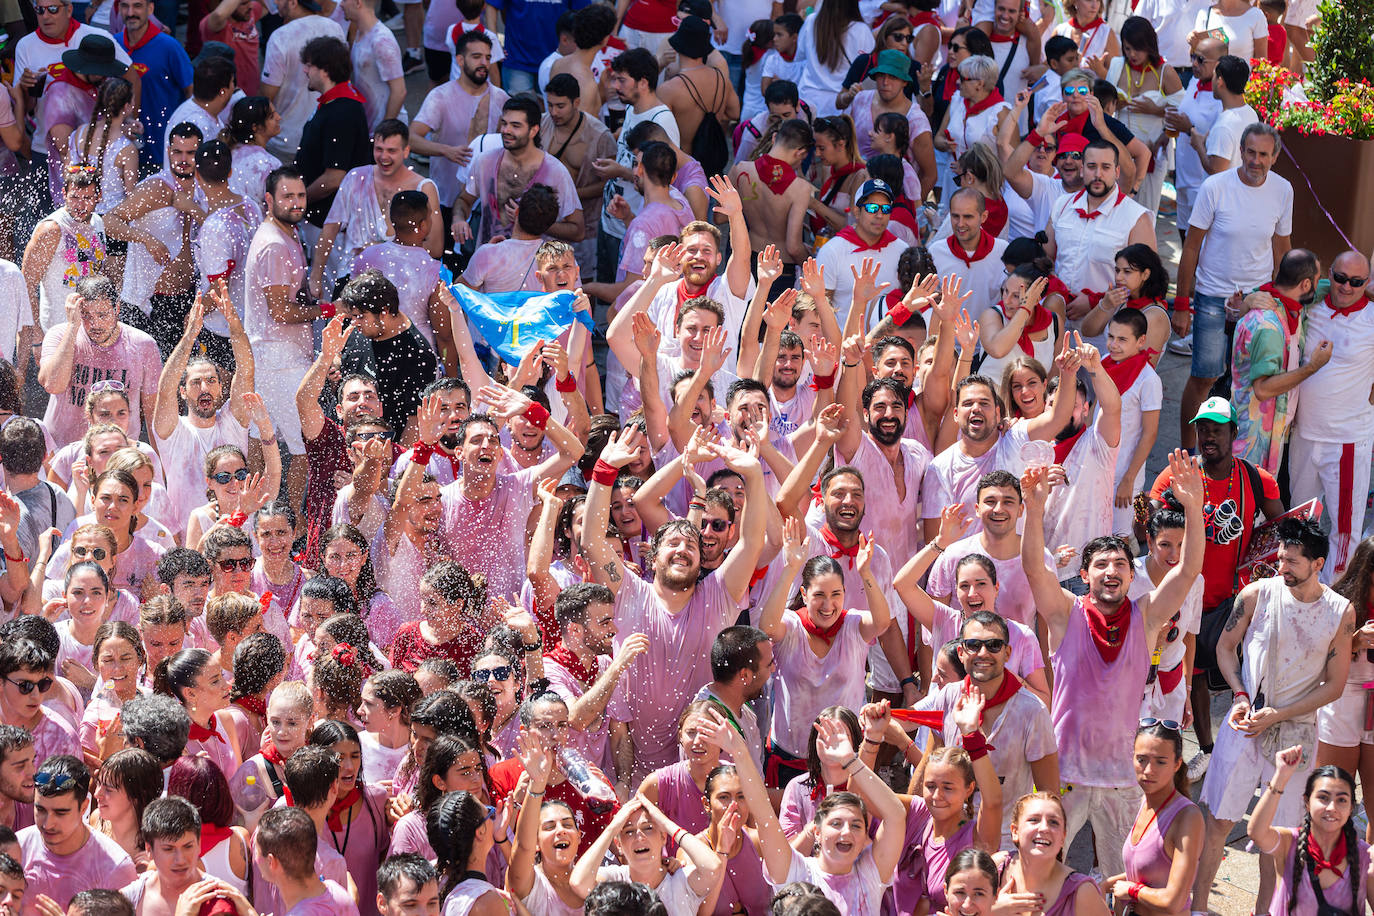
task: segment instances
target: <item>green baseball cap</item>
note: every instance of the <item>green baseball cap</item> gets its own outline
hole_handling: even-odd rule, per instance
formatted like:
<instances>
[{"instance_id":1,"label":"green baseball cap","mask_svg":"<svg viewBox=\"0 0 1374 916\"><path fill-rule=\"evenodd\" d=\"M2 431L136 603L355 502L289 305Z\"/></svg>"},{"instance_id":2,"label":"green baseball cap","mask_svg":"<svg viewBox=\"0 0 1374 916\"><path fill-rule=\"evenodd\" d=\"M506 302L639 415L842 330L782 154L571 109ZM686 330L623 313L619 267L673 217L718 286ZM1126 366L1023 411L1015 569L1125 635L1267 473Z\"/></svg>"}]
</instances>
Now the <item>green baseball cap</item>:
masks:
<instances>
[{"instance_id":1,"label":"green baseball cap","mask_svg":"<svg viewBox=\"0 0 1374 916\"><path fill-rule=\"evenodd\" d=\"M1233 406L1227 399L1219 396L1214 396L1204 401L1196 415L1191 422L1195 423L1201 420L1208 420L1219 423L1230 423L1235 421Z\"/></svg>"}]
</instances>

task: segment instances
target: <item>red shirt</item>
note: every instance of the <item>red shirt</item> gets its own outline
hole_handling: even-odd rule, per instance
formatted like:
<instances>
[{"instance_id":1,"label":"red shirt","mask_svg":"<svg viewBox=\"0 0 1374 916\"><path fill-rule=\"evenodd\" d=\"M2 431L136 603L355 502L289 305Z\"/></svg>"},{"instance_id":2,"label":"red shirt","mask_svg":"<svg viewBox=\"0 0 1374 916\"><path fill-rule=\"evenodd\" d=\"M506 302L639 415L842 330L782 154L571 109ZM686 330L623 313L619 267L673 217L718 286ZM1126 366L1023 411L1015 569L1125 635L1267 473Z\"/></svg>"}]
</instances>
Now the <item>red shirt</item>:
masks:
<instances>
[{"instance_id":1,"label":"red shirt","mask_svg":"<svg viewBox=\"0 0 1374 916\"><path fill-rule=\"evenodd\" d=\"M420 621L411 621L401 626L392 642L389 661L393 667L412 673L425 661L431 658L441 657L451 660L465 676L470 672L472 662L481 650L484 636L473 627L465 627L456 639L437 645L429 644L422 635Z\"/></svg>"},{"instance_id":2,"label":"red shirt","mask_svg":"<svg viewBox=\"0 0 1374 916\"><path fill-rule=\"evenodd\" d=\"M619 804L600 814L592 812L585 800L568 780L559 784L548 786L544 800L555 800L567 803L572 811L580 832L579 855L585 853L592 843L610 823L619 807ZM495 765L489 772L490 795L494 804L499 805L515 788L523 771L523 766L519 758L511 758Z\"/></svg>"},{"instance_id":3,"label":"red shirt","mask_svg":"<svg viewBox=\"0 0 1374 916\"><path fill-rule=\"evenodd\" d=\"M1212 609L1235 594L1235 572L1253 533L1255 511L1260 500L1280 498L1279 488L1273 477L1262 468L1256 468L1264 491L1258 497L1251 490L1249 478L1237 459L1228 478L1214 481L1204 472L1204 512L1206 540L1202 574L1204 582L1203 605L1204 611ZM1166 467L1156 479L1149 494L1152 499L1160 500L1172 479L1170 470Z\"/></svg>"},{"instance_id":4,"label":"red shirt","mask_svg":"<svg viewBox=\"0 0 1374 916\"><path fill-rule=\"evenodd\" d=\"M311 566L319 568L321 545L317 539L328 527L338 490L335 484L335 473L352 474L353 466L345 441L344 429L336 421L326 418L318 437L304 441L308 471L306 494L306 520L312 532L308 540L306 562ZM392 441L392 463L404 452L399 445Z\"/></svg>"},{"instance_id":5,"label":"red shirt","mask_svg":"<svg viewBox=\"0 0 1374 916\"><path fill-rule=\"evenodd\" d=\"M245 22L229 17L224 28L218 31L211 31L208 18L200 20L200 30L203 40L223 42L234 49L237 85L249 96L257 95L260 85L260 40L258 23L265 10L259 2L251 5L249 19Z\"/></svg>"},{"instance_id":6,"label":"red shirt","mask_svg":"<svg viewBox=\"0 0 1374 916\"><path fill-rule=\"evenodd\" d=\"M1287 48L1287 33L1285 27L1280 23L1270 23L1268 27L1268 38L1267 59L1270 64L1277 66L1282 66Z\"/></svg>"}]
</instances>

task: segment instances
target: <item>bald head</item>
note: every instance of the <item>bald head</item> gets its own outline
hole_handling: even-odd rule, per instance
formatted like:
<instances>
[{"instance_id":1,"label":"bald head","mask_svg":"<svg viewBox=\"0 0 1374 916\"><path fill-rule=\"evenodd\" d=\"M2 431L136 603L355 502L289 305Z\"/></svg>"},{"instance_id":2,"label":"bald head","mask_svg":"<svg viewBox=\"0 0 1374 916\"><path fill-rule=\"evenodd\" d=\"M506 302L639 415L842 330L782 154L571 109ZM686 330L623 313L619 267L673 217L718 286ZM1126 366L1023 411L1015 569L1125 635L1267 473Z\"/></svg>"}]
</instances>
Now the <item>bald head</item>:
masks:
<instances>
[{"instance_id":1,"label":"bald head","mask_svg":"<svg viewBox=\"0 0 1374 916\"><path fill-rule=\"evenodd\" d=\"M1199 41L1195 47L1195 53L1203 59L1214 62L1227 53L1228 43L1210 35Z\"/></svg>"},{"instance_id":2,"label":"bald head","mask_svg":"<svg viewBox=\"0 0 1374 916\"><path fill-rule=\"evenodd\" d=\"M1370 276L1370 259L1360 252L1349 250L1339 255L1333 260L1330 271L1332 281L1331 296L1337 306L1347 307L1355 302L1363 295ZM1338 278L1342 280L1355 282L1337 282Z\"/></svg>"}]
</instances>

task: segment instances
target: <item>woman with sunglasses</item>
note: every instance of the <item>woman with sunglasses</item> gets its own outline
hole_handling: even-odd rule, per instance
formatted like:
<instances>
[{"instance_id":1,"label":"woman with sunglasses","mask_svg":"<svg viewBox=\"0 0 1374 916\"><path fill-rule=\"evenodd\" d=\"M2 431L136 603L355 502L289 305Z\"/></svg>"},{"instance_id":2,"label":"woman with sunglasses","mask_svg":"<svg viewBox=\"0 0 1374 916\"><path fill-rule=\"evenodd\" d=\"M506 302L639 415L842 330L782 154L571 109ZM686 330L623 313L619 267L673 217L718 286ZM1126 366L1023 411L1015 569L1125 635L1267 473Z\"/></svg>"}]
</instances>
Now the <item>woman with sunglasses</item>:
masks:
<instances>
[{"instance_id":1,"label":"woman with sunglasses","mask_svg":"<svg viewBox=\"0 0 1374 916\"><path fill-rule=\"evenodd\" d=\"M520 728L519 711L525 685L525 667L506 653L492 651L475 658L471 672L471 680L487 687L495 702L495 711L489 726L490 743L501 759L507 759L514 754Z\"/></svg>"},{"instance_id":2,"label":"woman with sunglasses","mask_svg":"<svg viewBox=\"0 0 1374 916\"><path fill-rule=\"evenodd\" d=\"M265 473L250 472L244 452L235 445L221 445L209 451L203 460L207 502L193 510L187 523L186 544L197 549L207 531L226 517L232 521L252 515L279 490L281 474L280 453L268 448L263 450ZM240 527L253 539L252 529L240 523Z\"/></svg>"},{"instance_id":3,"label":"woman with sunglasses","mask_svg":"<svg viewBox=\"0 0 1374 916\"><path fill-rule=\"evenodd\" d=\"M1121 55L1121 47L1115 31L1106 23L1102 15L1106 5L1104 0L1065 0L1064 9L1069 18L1054 29L1053 34L1071 38L1078 46L1081 59L1100 58L1107 60Z\"/></svg>"},{"instance_id":4,"label":"woman with sunglasses","mask_svg":"<svg viewBox=\"0 0 1374 916\"><path fill-rule=\"evenodd\" d=\"M1124 873L1107 878L1104 884L1118 902L1129 901L1143 912L1182 915L1190 912L1191 894L1203 842L1204 824L1202 813L1189 798L1190 785L1183 753L1183 741L1178 722L1149 718L1141 720L1134 744L1135 777L1143 795L1137 818L1123 845Z\"/></svg>"},{"instance_id":5,"label":"woman with sunglasses","mask_svg":"<svg viewBox=\"0 0 1374 916\"><path fill-rule=\"evenodd\" d=\"M655 804L670 818L692 832L700 833L710 825L706 789L709 774L721 765L719 748L702 738L700 729L705 712L713 706L708 700L696 700L689 703L679 718L677 734L682 759L677 763L659 769L646 776L639 788L639 794Z\"/></svg>"},{"instance_id":6,"label":"woman with sunglasses","mask_svg":"<svg viewBox=\"0 0 1374 916\"><path fill-rule=\"evenodd\" d=\"M204 649L193 648L182 650L159 664L154 674L153 692L173 697L185 707L192 721L185 753L189 755L204 753L226 773L236 772L242 761L235 732L224 711L228 705L229 690L211 653Z\"/></svg>"},{"instance_id":7,"label":"woman with sunglasses","mask_svg":"<svg viewBox=\"0 0 1374 916\"><path fill-rule=\"evenodd\" d=\"M89 768L98 768L107 755L106 744L107 735L118 739L118 712L126 702L150 692L139 684L139 672L145 657L138 630L123 621L110 621L101 625L96 632L93 646L95 670L100 680L100 688L94 693L86 707L78 729L84 760Z\"/></svg>"},{"instance_id":8,"label":"woman with sunglasses","mask_svg":"<svg viewBox=\"0 0 1374 916\"><path fill-rule=\"evenodd\" d=\"M572 874L582 836L573 812L566 802L544 798L554 766L553 754L542 742L530 735L520 737L518 752L522 765L529 780L516 820L511 859L506 872L505 887L530 913L542 916L577 916L583 912L583 896L573 887Z\"/></svg>"},{"instance_id":9,"label":"woman with sunglasses","mask_svg":"<svg viewBox=\"0 0 1374 916\"><path fill-rule=\"evenodd\" d=\"M1151 157L1151 150L1136 137L1128 127L1116 118L1105 113L1093 97L1092 90L1096 77L1090 69L1079 68L1068 71L1061 76L1060 90L1065 108L1060 110L1057 103L1046 110L1042 123L1055 119L1063 125L1057 132L1060 139L1077 133L1090 142L1104 140L1117 145L1120 162L1118 188L1129 193L1146 176Z\"/></svg>"},{"instance_id":10,"label":"woman with sunglasses","mask_svg":"<svg viewBox=\"0 0 1374 916\"><path fill-rule=\"evenodd\" d=\"M273 690L266 711L266 725L259 750L250 756L230 777L231 791L243 825L251 832L262 813L284 794L284 765L291 755L306 744L314 721L313 700L307 687L299 681L286 681Z\"/></svg>"},{"instance_id":11,"label":"woman with sunglasses","mask_svg":"<svg viewBox=\"0 0 1374 916\"><path fill-rule=\"evenodd\" d=\"M1000 68L993 57L976 55L967 58L958 64L957 73L958 94L951 100L934 142L937 148L943 147L955 157L961 156L977 142L995 148L996 128L1001 112L1010 109L997 87Z\"/></svg>"},{"instance_id":12,"label":"woman with sunglasses","mask_svg":"<svg viewBox=\"0 0 1374 916\"><path fill-rule=\"evenodd\" d=\"M366 773L362 765L362 747L358 733L350 723L327 718L315 726L310 735L309 744L332 749L339 757L339 773L336 783L336 799L325 820L330 835L325 838L344 858L357 886L360 915L377 916L376 866L385 856L391 842L391 831L387 816L389 799L385 788L365 781Z\"/></svg>"},{"instance_id":13,"label":"woman with sunglasses","mask_svg":"<svg viewBox=\"0 0 1374 916\"><path fill-rule=\"evenodd\" d=\"M850 224L849 211L854 195L868 177L863 161L859 155L853 123L846 114L815 118L813 125L815 145L815 164L813 168L813 181L819 185L819 190L813 197L809 206L812 231L822 232L828 227L833 233Z\"/></svg>"},{"instance_id":14,"label":"woman with sunglasses","mask_svg":"<svg viewBox=\"0 0 1374 916\"><path fill-rule=\"evenodd\" d=\"M835 100L837 108L841 111L848 109L860 92L873 86L871 70L877 66L879 53L884 50L896 50L907 56L912 40L913 34L911 22L903 12L887 13L875 33L875 46L872 50L857 56L852 60L842 82L842 88ZM908 99L912 96L911 88L909 83L905 93Z\"/></svg>"},{"instance_id":15,"label":"woman with sunglasses","mask_svg":"<svg viewBox=\"0 0 1374 916\"><path fill-rule=\"evenodd\" d=\"M163 771L156 758L140 748L126 748L112 754L93 774L92 798L94 803L88 821L90 828L114 840L133 860L141 873L151 864L142 833L142 818L147 805L162 795L164 790Z\"/></svg>"}]
</instances>

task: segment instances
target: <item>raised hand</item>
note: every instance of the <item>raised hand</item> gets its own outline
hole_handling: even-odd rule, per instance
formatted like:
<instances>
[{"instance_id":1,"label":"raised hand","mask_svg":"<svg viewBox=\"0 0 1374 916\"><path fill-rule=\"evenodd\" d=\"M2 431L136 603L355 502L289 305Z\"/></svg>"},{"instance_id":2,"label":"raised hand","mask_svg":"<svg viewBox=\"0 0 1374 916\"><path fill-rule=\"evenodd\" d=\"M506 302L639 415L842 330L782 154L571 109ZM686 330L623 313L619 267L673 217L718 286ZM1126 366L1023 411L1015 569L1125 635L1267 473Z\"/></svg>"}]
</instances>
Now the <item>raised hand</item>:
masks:
<instances>
[{"instance_id":1,"label":"raised hand","mask_svg":"<svg viewBox=\"0 0 1374 916\"><path fill-rule=\"evenodd\" d=\"M649 637L642 633L635 633L627 637L613 656L611 664L623 671L634 659L648 651L650 647Z\"/></svg>"},{"instance_id":2,"label":"raised hand","mask_svg":"<svg viewBox=\"0 0 1374 916\"><path fill-rule=\"evenodd\" d=\"M855 557L855 565L862 578L870 569L876 546L871 531L868 535L860 534L858 540L858 551Z\"/></svg>"},{"instance_id":3,"label":"raised hand","mask_svg":"<svg viewBox=\"0 0 1374 916\"><path fill-rule=\"evenodd\" d=\"M1021 476L1021 483L1023 498L1028 507L1037 507L1042 509L1048 496L1050 487L1048 481L1049 471L1048 467L1030 467Z\"/></svg>"},{"instance_id":4,"label":"raised hand","mask_svg":"<svg viewBox=\"0 0 1374 916\"><path fill-rule=\"evenodd\" d=\"M322 332L321 357L330 362L337 360L340 355L348 339L357 329L357 324L345 324L345 319L341 316L337 316L330 320Z\"/></svg>"},{"instance_id":5,"label":"raised hand","mask_svg":"<svg viewBox=\"0 0 1374 916\"><path fill-rule=\"evenodd\" d=\"M601 453L601 460L616 468L622 468L637 456L640 448L644 443L644 436L636 427L628 426L609 438Z\"/></svg>"},{"instance_id":6,"label":"raised hand","mask_svg":"<svg viewBox=\"0 0 1374 916\"><path fill-rule=\"evenodd\" d=\"M1048 282L1048 277L1040 277L1033 281L1021 297L1021 306L1033 313L1036 305L1043 299Z\"/></svg>"},{"instance_id":7,"label":"raised hand","mask_svg":"<svg viewBox=\"0 0 1374 916\"><path fill-rule=\"evenodd\" d=\"M970 734L979 728L986 699L980 690L975 686L970 684L960 691L951 717L963 736Z\"/></svg>"},{"instance_id":8,"label":"raised hand","mask_svg":"<svg viewBox=\"0 0 1374 916\"><path fill-rule=\"evenodd\" d=\"M863 705L860 711L859 717L862 733L865 739L872 741L881 741L887 730L887 726L891 721L891 702L885 699L880 701Z\"/></svg>"},{"instance_id":9,"label":"raised hand","mask_svg":"<svg viewBox=\"0 0 1374 916\"><path fill-rule=\"evenodd\" d=\"M547 478L536 484L536 495L542 507L556 514L563 506L564 500L558 496L556 491L560 482L555 478Z\"/></svg>"},{"instance_id":10,"label":"raised hand","mask_svg":"<svg viewBox=\"0 0 1374 916\"><path fill-rule=\"evenodd\" d=\"M541 353L546 342L540 338L525 352L509 378L508 387L517 391L528 385L536 385L540 376Z\"/></svg>"},{"instance_id":11,"label":"raised hand","mask_svg":"<svg viewBox=\"0 0 1374 916\"><path fill-rule=\"evenodd\" d=\"M700 457L700 445L698 449L686 451L679 457L682 467L682 474L695 494L703 494L707 488L705 481L696 469L694 458ZM694 440L696 436L694 432L693 436Z\"/></svg>"},{"instance_id":12,"label":"raised hand","mask_svg":"<svg viewBox=\"0 0 1374 916\"><path fill-rule=\"evenodd\" d=\"M842 769L851 762L856 755L847 727L837 720L826 717L816 719L815 726L817 733L816 751L821 762Z\"/></svg>"},{"instance_id":13,"label":"raised hand","mask_svg":"<svg viewBox=\"0 0 1374 916\"><path fill-rule=\"evenodd\" d=\"M935 543L942 548L947 548L964 537L972 523L967 507L960 503L946 506L942 509L938 531Z\"/></svg>"},{"instance_id":14,"label":"raised hand","mask_svg":"<svg viewBox=\"0 0 1374 916\"><path fill-rule=\"evenodd\" d=\"M540 739L523 730L517 735L517 752L525 773L529 775L531 786L541 790L546 786L553 769L553 755Z\"/></svg>"},{"instance_id":15,"label":"raised hand","mask_svg":"<svg viewBox=\"0 0 1374 916\"><path fill-rule=\"evenodd\" d=\"M736 447L723 442L718 442L709 446L710 451L724 462L726 466L742 475L761 468L756 447L752 445L747 449Z\"/></svg>"},{"instance_id":16,"label":"raised hand","mask_svg":"<svg viewBox=\"0 0 1374 916\"><path fill-rule=\"evenodd\" d=\"M1080 363L1089 373L1095 373L1101 369L1101 354L1093 344L1084 342L1079 331L1072 332L1075 342L1075 348L1078 354Z\"/></svg>"},{"instance_id":17,"label":"raised hand","mask_svg":"<svg viewBox=\"0 0 1374 916\"><path fill-rule=\"evenodd\" d=\"M662 334L645 312L637 312L631 316L631 330L635 346L641 357L653 365L656 361L656 356L661 342Z\"/></svg>"},{"instance_id":18,"label":"raised hand","mask_svg":"<svg viewBox=\"0 0 1374 916\"><path fill-rule=\"evenodd\" d=\"M188 313L185 323L185 336L194 339L200 332L202 328L206 310L206 304L204 300L204 294L197 292L191 308Z\"/></svg>"},{"instance_id":19,"label":"raised hand","mask_svg":"<svg viewBox=\"0 0 1374 916\"><path fill-rule=\"evenodd\" d=\"M738 802L731 800L717 825L717 841L724 850L733 850L740 839L742 831L743 821Z\"/></svg>"},{"instance_id":20,"label":"raised hand","mask_svg":"<svg viewBox=\"0 0 1374 916\"><path fill-rule=\"evenodd\" d=\"M430 446L436 445L439 441L447 424L440 406L439 394L435 393L424 397L417 411L416 417L418 438L420 443Z\"/></svg>"},{"instance_id":21,"label":"raised hand","mask_svg":"<svg viewBox=\"0 0 1374 916\"><path fill-rule=\"evenodd\" d=\"M1277 751L1274 758L1276 774L1281 773L1290 777L1296 771L1302 761L1303 748L1300 744Z\"/></svg>"},{"instance_id":22,"label":"raised hand","mask_svg":"<svg viewBox=\"0 0 1374 916\"><path fill-rule=\"evenodd\" d=\"M1056 357L1055 362L1060 377L1064 379L1072 378L1077 372L1081 365L1081 354L1071 343L1071 334L1065 333L1062 350Z\"/></svg>"},{"instance_id":23,"label":"raised hand","mask_svg":"<svg viewBox=\"0 0 1374 916\"><path fill-rule=\"evenodd\" d=\"M953 322L954 328L955 340L961 352L971 355L976 347L980 337L981 325L977 320L971 320L967 309L961 309Z\"/></svg>"},{"instance_id":24,"label":"raised hand","mask_svg":"<svg viewBox=\"0 0 1374 916\"><path fill-rule=\"evenodd\" d=\"M502 385L483 385L478 392L478 398L487 404L489 414L501 420L508 420L525 412L533 402L521 392Z\"/></svg>"},{"instance_id":25,"label":"raised hand","mask_svg":"<svg viewBox=\"0 0 1374 916\"><path fill-rule=\"evenodd\" d=\"M768 288L782 274L783 266L782 258L775 245L769 243L758 256L756 273L757 285L761 288Z\"/></svg>"},{"instance_id":26,"label":"raised hand","mask_svg":"<svg viewBox=\"0 0 1374 916\"><path fill-rule=\"evenodd\" d=\"M793 309L797 299L797 291L793 289L786 289L777 298L767 305L763 317L764 323L771 329L780 331L786 328L792 317Z\"/></svg>"},{"instance_id":27,"label":"raised hand","mask_svg":"<svg viewBox=\"0 0 1374 916\"><path fill-rule=\"evenodd\" d=\"M812 334L809 347L805 351L805 356L811 363L814 375L823 377L833 375L838 365L839 355L838 349L833 342L823 336Z\"/></svg>"},{"instance_id":28,"label":"raised hand","mask_svg":"<svg viewBox=\"0 0 1374 916\"><path fill-rule=\"evenodd\" d=\"M808 558L807 544L808 534L804 523L801 519L794 517L789 517L784 520L783 531L783 551L785 566L789 568L800 568Z\"/></svg>"},{"instance_id":29,"label":"raised hand","mask_svg":"<svg viewBox=\"0 0 1374 916\"><path fill-rule=\"evenodd\" d=\"M809 258L802 264L801 277L801 288L803 292L817 300L824 298L826 291L822 269L815 258Z\"/></svg>"},{"instance_id":30,"label":"raised hand","mask_svg":"<svg viewBox=\"0 0 1374 916\"><path fill-rule=\"evenodd\" d=\"M1058 133L1067 123L1067 103L1058 101L1050 105L1042 115L1036 129L1042 137L1051 137Z\"/></svg>"},{"instance_id":31,"label":"raised hand","mask_svg":"<svg viewBox=\"0 0 1374 916\"><path fill-rule=\"evenodd\" d=\"M562 379L568 377L570 371L568 351L557 340L544 344L540 352L540 360L554 372L556 378Z\"/></svg>"},{"instance_id":32,"label":"raised hand","mask_svg":"<svg viewBox=\"0 0 1374 916\"><path fill-rule=\"evenodd\" d=\"M867 257L862 259L859 269L851 265L849 269L854 282L853 300L857 307L862 307L889 288L891 284L878 282L878 278L881 268L876 259Z\"/></svg>"},{"instance_id":33,"label":"raised hand","mask_svg":"<svg viewBox=\"0 0 1374 916\"><path fill-rule=\"evenodd\" d=\"M710 177L707 192L716 203L715 212L722 213L728 218L743 215L742 201L738 191L729 179L722 175Z\"/></svg>"},{"instance_id":34,"label":"raised hand","mask_svg":"<svg viewBox=\"0 0 1374 916\"><path fill-rule=\"evenodd\" d=\"M258 430L260 439L271 439L274 435L274 426L270 415L260 394L256 392L247 392L241 400L249 415L250 422L254 424Z\"/></svg>"},{"instance_id":35,"label":"raised hand","mask_svg":"<svg viewBox=\"0 0 1374 916\"><path fill-rule=\"evenodd\" d=\"M824 407L816 419L816 436L827 448L831 446L843 436L850 422L845 406L836 402Z\"/></svg>"},{"instance_id":36,"label":"raised hand","mask_svg":"<svg viewBox=\"0 0 1374 916\"><path fill-rule=\"evenodd\" d=\"M726 346L730 335L724 326L717 326L705 332L701 362L701 370L708 376L714 376L724 365L727 357L733 349Z\"/></svg>"},{"instance_id":37,"label":"raised hand","mask_svg":"<svg viewBox=\"0 0 1374 916\"><path fill-rule=\"evenodd\" d=\"M673 282L681 276L681 262L685 253L684 245L674 243L660 248L654 253L649 275L645 280L655 282L661 285Z\"/></svg>"},{"instance_id":38,"label":"raised hand","mask_svg":"<svg viewBox=\"0 0 1374 916\"><path fill-rule=\"evenodd\" d=\"M705 711L698 721L698 733L703 739L719 748L733 759L738 759L740 754L749 754L741 735L714 707Z\"/></svg>"},{"instance_id":39,"label":"raised hand","mask_svg":"<svg viewBox=\"0 0 1374 916\"><path fill-rule=\"evenodd\" d=\"M1201 509L1204 499L1204 486L1199 463L1197 458L1189 455L1181 449L1176 449L1168 456L1171 478L1170 488L1181 504L1187 509Z\"/></svg>"},{"instance_id":40,"label":"raised hand","mask_svg":"<svg viewBox=\"0 0 1374 916\"><path fill-rule=\"evenodd\" d=\"M867 353L871 348L862 335L852 335L843 341L841 352L843 360L850 368L857 368L856 364L861 363Z\"/></svg>"}]
</instances>

